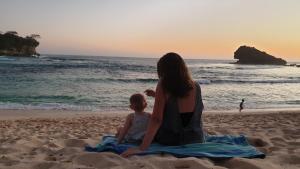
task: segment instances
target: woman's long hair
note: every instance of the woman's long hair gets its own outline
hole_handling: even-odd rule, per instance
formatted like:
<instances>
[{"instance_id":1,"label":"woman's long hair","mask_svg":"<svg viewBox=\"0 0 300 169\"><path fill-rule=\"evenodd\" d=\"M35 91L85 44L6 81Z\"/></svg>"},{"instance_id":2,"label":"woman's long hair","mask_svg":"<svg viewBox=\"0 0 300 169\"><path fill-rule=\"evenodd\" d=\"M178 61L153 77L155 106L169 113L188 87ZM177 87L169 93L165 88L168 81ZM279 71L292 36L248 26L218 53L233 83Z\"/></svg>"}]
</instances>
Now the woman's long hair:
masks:
<instances>
[{"instance_id":1,"label":"woman's long hair","mask_svg":"<svg viewBox=\"0 0 300 169\"><path fill-rule=\"evenodd\" d=\"M173 96L178 97L183 97L187 95L188 91L190 91L193 87L193 83L194 83L192 79L188 69L184 61L181 56L176 53L168 53L166 54L160 58L157 64L157 70L158 76L162 84L162 87L164 91Z\"/></svg>"}]
</instances>

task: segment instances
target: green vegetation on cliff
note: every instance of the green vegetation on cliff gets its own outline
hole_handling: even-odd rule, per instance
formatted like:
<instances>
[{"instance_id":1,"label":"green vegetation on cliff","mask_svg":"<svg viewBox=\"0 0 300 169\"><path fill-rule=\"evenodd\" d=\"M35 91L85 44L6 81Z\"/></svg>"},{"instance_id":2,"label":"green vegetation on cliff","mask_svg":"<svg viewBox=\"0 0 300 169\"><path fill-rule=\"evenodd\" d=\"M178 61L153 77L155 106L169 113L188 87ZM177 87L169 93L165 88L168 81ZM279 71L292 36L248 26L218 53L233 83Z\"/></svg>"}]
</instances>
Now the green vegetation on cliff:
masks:
<instances>
[{"instance_id":1,"label":"green vegetation on cliff","mask_svg":"<svg viewBox=\"0 0 300 169\"><path fill-rule=\"evenodd\" d=\"M0 31L0 55L11 56L29 56L40 55L36 52L36 48L39 44L39 42L35 39L40 37L39 35L33 34L29 36L24 37L18 36L18 33L14 31L9 31L3 34Z\"/></svg>"}]
</instances>

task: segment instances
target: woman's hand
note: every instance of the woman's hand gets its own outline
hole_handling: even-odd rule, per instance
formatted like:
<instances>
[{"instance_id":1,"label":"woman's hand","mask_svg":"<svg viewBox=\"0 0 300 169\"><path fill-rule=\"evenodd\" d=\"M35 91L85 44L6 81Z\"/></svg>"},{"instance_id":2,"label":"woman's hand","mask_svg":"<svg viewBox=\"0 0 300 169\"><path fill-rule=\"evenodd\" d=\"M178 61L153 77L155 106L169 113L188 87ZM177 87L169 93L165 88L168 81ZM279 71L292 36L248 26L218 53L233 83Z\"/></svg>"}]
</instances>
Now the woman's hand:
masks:
<instances>
[{"instance_id":1,"label":"woman's hand","mask_svg":"<svg viewBox=\"0 0 300 169\"><path fill-rule=\"evenodd\" d=\"M144 91L147 96L155 97L155 93L156 94L154 90L150 89L148 89Z\"/></svg>"},{"instance_id":2,"label":"woman's hand","mask_svg":"<svg viewBox=\"0 0 300 169\"><path fill-rule=\"evenodd\" d=\"M128 149L120 155L123 157L129 157L129 156L137 154L143 152L137 147L133 147Z\"/></svg>"}]
</instances>

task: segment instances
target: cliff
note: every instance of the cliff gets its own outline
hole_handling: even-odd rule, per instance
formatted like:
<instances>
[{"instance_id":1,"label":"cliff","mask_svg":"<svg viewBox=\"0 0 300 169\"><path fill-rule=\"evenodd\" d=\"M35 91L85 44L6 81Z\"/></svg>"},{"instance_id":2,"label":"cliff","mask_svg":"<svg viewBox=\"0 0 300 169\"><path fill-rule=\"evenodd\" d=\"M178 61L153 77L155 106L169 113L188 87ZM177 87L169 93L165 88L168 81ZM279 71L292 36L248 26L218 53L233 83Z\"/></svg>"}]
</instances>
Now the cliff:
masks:
<instances>
[{"instance_id":1,"label":"cliff","mask_svg":"<svg viewBox=\"0 0 300 169\"><path fill-rule=\"evenodd\" d=\"M21 56L28 57L36 55L40 55L36 52L36 48L39 44L39 43L35 38L35 37L39 37L39 35L33 35L25 37L22 37L18 36L16 32L8 32L4 34L1 34L0 32L0 55L11 56Z\"/></svg>"},{"instance_id":2,"label":"cliff","mask_svg":"<svg viewBox=\"0 0 300 169\"><path fill-rule=\"evenodd\" d=\"M234 53L234 59L240 59L235 63L240 64L257 64L276 65L286 65L287 62L284 60L280 58L277 58L264 52L257 49L253 47L244 46L240 46Z\"/></svg>"}]
</instances>

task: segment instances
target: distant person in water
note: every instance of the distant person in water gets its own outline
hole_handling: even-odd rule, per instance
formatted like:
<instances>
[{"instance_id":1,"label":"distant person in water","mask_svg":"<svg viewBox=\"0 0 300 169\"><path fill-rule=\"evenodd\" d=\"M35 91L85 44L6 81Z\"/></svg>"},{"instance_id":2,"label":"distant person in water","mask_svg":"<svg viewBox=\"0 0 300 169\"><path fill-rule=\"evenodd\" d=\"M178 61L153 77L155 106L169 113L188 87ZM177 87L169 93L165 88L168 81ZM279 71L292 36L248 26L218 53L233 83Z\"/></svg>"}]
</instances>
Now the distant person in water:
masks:
<instances>
[{"instance_id":1,"label":"distant person in water","mask_svg":"<svg viewBox=\"0 0 300 169\"><path fill-rule=\"evenodd\" d=\"M239 111L241 112L244 108L244 100L243 98L241 104L240 102L240 107Z\"/></svg>"},{"instance_id":2,"label":"distant person in water","mask_svg":"<svg viewBox=\"0 0 300 169\"><path fill-rule=\"evenodd\" d=\"M116 135L118 139L118 143L126 142L127 143L137 143L141 142L145 134L148 124L148 122L150 118L150 114L145 112L144 111L147 106L147 103L145 98L143 94L138 93L132 95L129 100L130 100L130 108L135 112L130 114L129 114L126 119L125 123L123 127L119 128Z\"/></svg>"}]
</instances>

